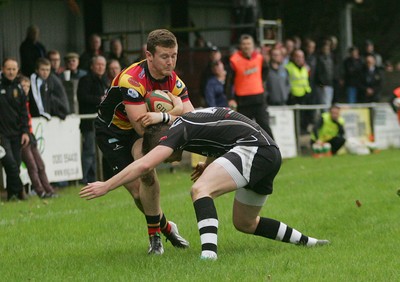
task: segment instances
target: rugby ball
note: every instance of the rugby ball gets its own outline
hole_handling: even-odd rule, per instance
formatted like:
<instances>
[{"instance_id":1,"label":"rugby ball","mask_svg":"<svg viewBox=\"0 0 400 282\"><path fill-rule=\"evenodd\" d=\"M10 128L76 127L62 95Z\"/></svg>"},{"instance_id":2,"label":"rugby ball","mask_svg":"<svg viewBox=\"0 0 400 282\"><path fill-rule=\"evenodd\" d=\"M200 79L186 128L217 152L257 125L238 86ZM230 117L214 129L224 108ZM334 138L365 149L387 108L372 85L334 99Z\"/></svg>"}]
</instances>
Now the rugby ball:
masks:
<instances>
[{"instance_id":1,"label":"rugby ball","mask_svg":"<svg viewBox=\"0 0 400 282\"><path fill-rule=\"evenodd\" d=\"M150 112L167 112L173 109L173 103L171 99L169 97L167 93L161 90L153 90L145 96L145 100L147 107Z\"/></svg>"}]
</instances>

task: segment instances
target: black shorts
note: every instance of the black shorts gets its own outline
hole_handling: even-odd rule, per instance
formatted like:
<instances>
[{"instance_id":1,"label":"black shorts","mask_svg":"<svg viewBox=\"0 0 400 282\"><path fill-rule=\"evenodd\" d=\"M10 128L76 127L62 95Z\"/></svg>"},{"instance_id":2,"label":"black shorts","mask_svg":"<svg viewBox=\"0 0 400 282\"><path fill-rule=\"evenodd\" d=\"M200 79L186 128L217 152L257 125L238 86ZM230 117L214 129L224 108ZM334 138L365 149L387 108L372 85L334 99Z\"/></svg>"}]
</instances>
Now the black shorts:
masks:
<instances>
[{"instance_id":1,"label":"black shorts","mask_svg":"<svg viewBox=\"0 0 400 282\"><path fill-rule=\"evenodd\" d=\"M104 157L112 168L114 174L116 174L122 170L134 161L132 154L132 148L134 143L141 137L135 132L133 130L128 133L130 134L119 134L113 130L104 123L98 119L95 120L96 141L98 146L102 152Z\"/></svg>"},{"instance_id":2,"label":"black shorts","mask_svg":"<svg viewBox=\"0 0 400 282\"><path fill-rule=\"evenodd\" d=\"M274 146L265 146L261 147L247 146L237 146L216 160L215 161L224 167L232 177L237 184L239 188L245 188L253 191L259 194L266 195L271 194L273 190L273 181L279 170L281 165L281 155L279 149Z\"/></svg>"}]
</instances>

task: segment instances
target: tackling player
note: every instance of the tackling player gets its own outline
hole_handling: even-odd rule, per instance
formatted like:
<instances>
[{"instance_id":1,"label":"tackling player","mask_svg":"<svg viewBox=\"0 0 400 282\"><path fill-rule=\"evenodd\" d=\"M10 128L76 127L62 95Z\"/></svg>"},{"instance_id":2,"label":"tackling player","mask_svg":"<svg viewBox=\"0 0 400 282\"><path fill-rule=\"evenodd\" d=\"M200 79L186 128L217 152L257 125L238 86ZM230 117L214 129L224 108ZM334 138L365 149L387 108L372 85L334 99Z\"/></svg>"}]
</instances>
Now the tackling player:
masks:
<instances>
[{"instance_id":1,"label":"tackling player","mask_svg":"<svg viewBox=\"0 0 400 282\"><path fill-rule=\"evenodd\" d=\"M168 122L172 115L177 115L194 110L189 98L186 86L174 71L176 65L178 49L176 38L172 33L165 29L153 30L148 36L147 43L146 59L131 65L125 69L114 78L105 98L99 106L98 115L95 123L97 143L106 160L111 166L115 175L135 160L141 157L141 137L144 131L142 124L136 120L147 111L144 96L153 90L162 90L167 91L175 106L165 117L164 122ZM163 248L160 235L161 231L176 248L187 248L190 244L179 235L176 223L168 222L160 207L159 198L159 184L154 171L150 171L139 180L124 183L125 187L133 197L138 208L145 214L147 223L150 242L149 254L163 254ZM143 189L151 191L152 198L148 199L146 194L142 193ZM139 184L144 185L141 189Z\"/></svg>"},{"instance_id":2,"label":"tackling player","mask_svg":"<svg viewBox=\"0 0 400 282\"><path fill-rule=\"evenodd\" d=\"M236 229L242 232L299 245L312 246L329 244L328 240L319 240L305 235L282 222L272 219L258 216L262 207L265 203L268 195L273 192L273 181L281 166L281 155L278 147L271 137L256 123L241 114L229 109L221 108L208 108L201 110L196 110L178 117L169 129L164 124L154 125L147 128L144 137L143 146L144 152L148 152L144 157L131 164L117 175L105 182L98 182L92 183L82 188L80 194L82 198L92 199L103 195L124 183L134 180L147 173L164 161L175 161L180 159L183 150L208 156L206 162L198 165L192 174L192 178L195 182L192 187L191 192L194 207L197 219L202 247L201 258L217 260L217 242L218 218L213 199L228 192L236 191L233 207L233 223ZM149 116L158 117L152 113L147 113L141 119L147 125Z\"/></svg>"}]
</instances>

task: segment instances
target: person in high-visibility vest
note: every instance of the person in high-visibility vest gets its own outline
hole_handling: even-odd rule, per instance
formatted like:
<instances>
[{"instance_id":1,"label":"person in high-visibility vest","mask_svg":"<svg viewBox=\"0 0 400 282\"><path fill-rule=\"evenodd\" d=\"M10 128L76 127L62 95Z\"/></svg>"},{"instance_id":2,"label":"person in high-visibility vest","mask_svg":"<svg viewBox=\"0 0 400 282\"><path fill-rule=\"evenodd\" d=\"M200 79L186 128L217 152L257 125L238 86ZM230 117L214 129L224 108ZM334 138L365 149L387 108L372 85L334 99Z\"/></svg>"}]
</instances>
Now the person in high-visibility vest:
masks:
<instances>
[{"instance_id":1,"label":"person in high-visibility vest","mask_svg":"<svg viewBox=\"0 0 400 282\"><path fill-rule=\"evenodd\" d=\"M290 105L297 105L295 104L303 105L308 103L310 94L312 90L309 83L309 71L305 62L304 52L300 49L296 49L292 54L290 62L285 66L289 74L289 79L291 87L290 89L290 93L287 104ZM306 111L302 110L300 113L300 133L306 133L308 125L312 124L313 120L312 111Z\"/></svg>"},{"instance_id":2,"label":"person in high-visibility vest","mask_svg":"<svg viewBox=\"0 0 400 282\"><path fill-rule=\"evenodd\" d=\"M391 104L393 108L393 110L397 113L399 124L400 122L400 87L399 87L395 89L394 89L393 93L394 95L393 100L392 98Z\"/></svg>"},{"instance_id":3,"label":"person in high-visibility vest","mask_svg":"<svg viewBox=\"0 0 400 282\"><path fill-rule=\"evenodd\" d=\"M334 155L343 146L346 141L344 135L345 134L344 127L344 119L340 115L340 107L336 105L332 105L328 112L322 113L321 118L314 128L311 137L311 142L314 147L314 144L319 145L323 147L324 144L329 143L331 148L331 153Z\"/></svg>"}]
</instances>

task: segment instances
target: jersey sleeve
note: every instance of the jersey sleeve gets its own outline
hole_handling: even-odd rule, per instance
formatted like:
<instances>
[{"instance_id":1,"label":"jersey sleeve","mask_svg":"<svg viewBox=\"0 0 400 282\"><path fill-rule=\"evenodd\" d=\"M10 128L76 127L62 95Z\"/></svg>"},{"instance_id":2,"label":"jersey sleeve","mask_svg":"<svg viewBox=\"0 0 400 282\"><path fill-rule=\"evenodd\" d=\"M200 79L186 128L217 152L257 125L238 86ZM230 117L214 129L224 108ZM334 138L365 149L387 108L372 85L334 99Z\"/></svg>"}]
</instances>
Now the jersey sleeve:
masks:
<instances>
[{"instance_id":1,"label":"jersey sleeve","mask_svg":"<svg viewBox=\"0 0 400 282\"><path fill-rule=\"evenodd\" d=\"M145 103L144 96L146 95L146 91L144 86L135 80L130 75L125 73L120 78L118 85L120 91L122 96L122 100L124 104L129 104L138 105L143 104Z\"/></svg>"},{"instance_id":2,"label":"jersey sleeve","mask_svg":"<svg viewBox=\"0 0 400 282\"><path fill-rule=\"evenodd\" d=\"M178 96L181 98L182 102L189 100L189 97L187 88L184 82L177 76L176 77L176 81L174 86L171 92L173 95Z\"/></svg>"},{"instance_id":3,"label":"jersey sleeve","mask_svg":"<svg viewBox=\"0 0 400 282\"><path fill-rule=\"evenodd\" d=\"M172 148L173 150L182 149L183 144L185 144L185 140L184 136L185 128L180 118L178 118L171 126L167 132L165 136L163 136L160 140L159 145L163 145Z\"/></svg>"}]
</instances>

